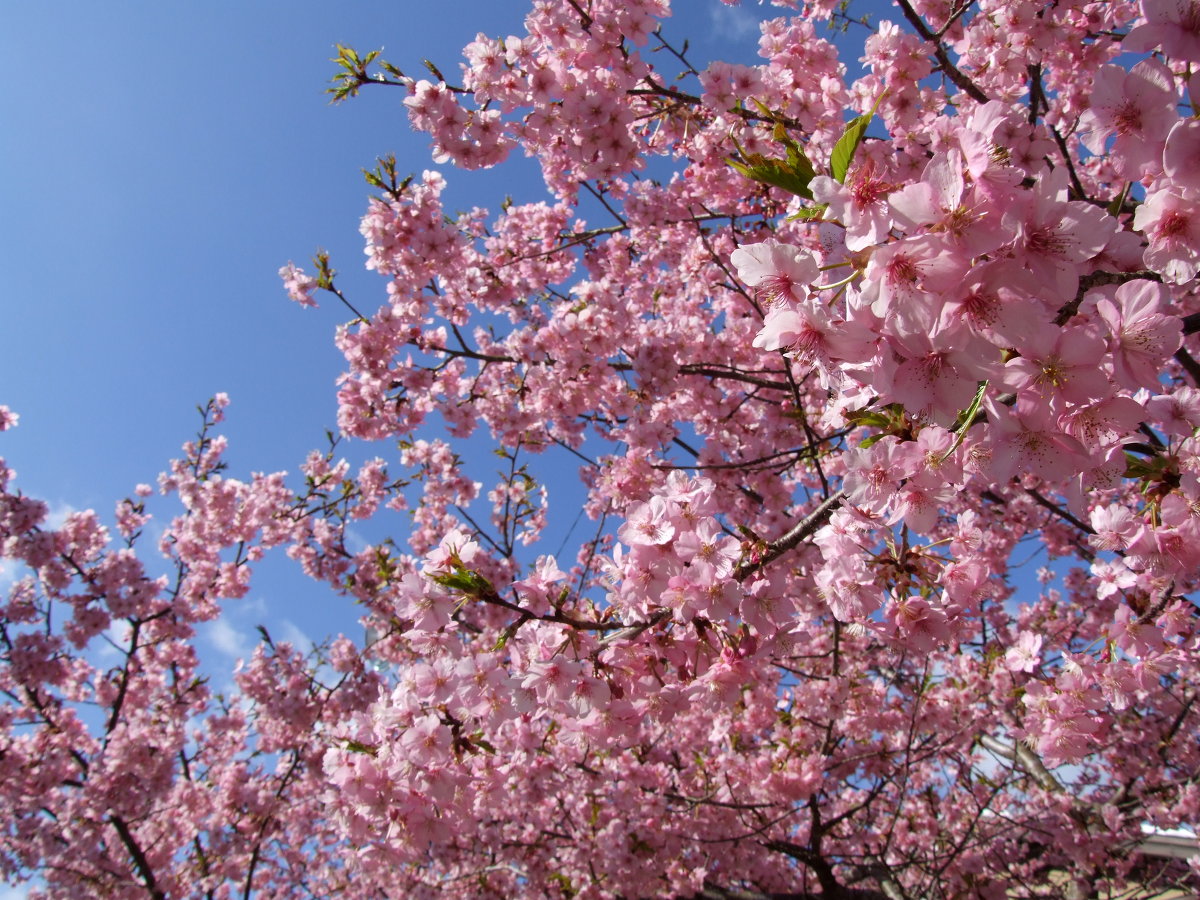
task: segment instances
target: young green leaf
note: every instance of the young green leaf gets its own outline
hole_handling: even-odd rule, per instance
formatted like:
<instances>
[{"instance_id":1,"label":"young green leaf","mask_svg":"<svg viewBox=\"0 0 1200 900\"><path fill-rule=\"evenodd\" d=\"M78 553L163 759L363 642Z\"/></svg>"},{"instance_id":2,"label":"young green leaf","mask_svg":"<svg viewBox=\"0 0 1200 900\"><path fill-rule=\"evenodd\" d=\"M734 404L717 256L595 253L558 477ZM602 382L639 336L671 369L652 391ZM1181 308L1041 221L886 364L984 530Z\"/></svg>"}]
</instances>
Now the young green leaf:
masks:
<instances>
[{"instance_id":1,"label":"young green leaf","mask_svg":"<svg viewBox=\"0 0 1200 900\"><path fill-rule=\"evenodd\" d=\"M863 135L872 119L872 115L868 114L857 117L850 122L836 143L832 151L830 161L830 169L831 175L838 183L844 183L847 174Z\"/></svg>"},{"instance_id":2,"label":"young green leaf","mask_svg":"<svg viewBox=\"0 0 1200 900\"><path fill-rule=\"evenodd\" d=\"M844 183L853 159L865 133L873 118L876 111L886 92L879 96L868 113L855 118L848 124L832 150L830 161L830 174L837 182Z\"/></svg>"}]
</instances>

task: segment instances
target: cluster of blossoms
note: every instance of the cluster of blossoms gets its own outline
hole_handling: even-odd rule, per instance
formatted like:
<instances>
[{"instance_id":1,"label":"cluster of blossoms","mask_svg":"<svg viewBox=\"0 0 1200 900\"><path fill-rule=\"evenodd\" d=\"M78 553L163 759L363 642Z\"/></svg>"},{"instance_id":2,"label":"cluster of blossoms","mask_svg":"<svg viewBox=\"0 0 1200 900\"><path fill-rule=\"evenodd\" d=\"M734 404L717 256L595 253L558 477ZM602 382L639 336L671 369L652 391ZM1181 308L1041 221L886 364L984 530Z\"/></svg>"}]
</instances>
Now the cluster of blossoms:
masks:
<instances>
[{"instance_id":1,"label":"cluster of blossoms","mask_svg":"<svg viewBox=\"0 0 1200 900\"><path fill-rule=\"evenodd\" d=\"M658 28L667 0L538 0L519 36L475 38L457 83L414 79L343 49L338 97L381 82L400 88L411 124L430 134L436 160L469 169L498 164L517 147L539 162L549 199L448 216L441 173L400 180L390 158L367 178L378 190L361 225L369 267L387 280L386 302L337 331L348 368L337 391L342 434L401 445L394 463L309 456L298 491L279 473L241 481L222 474L221 397L208 408L204 432L160 483L184 505L161 539L175 579L150 578L135 554L147 489L118 506L119 550L92 513L49 529L44 505L15 493L0 467L0 551L26 568L0 613L0 772L10 816L0 836L0 874L40 871L52 896L94 888L119 896L342 894L348 896L648 896L897 898L1115 896L1138 887L1186 887L1198 863L1143 854L1144 828L1193 828L1200 819L1200 389L1200 296L1200 130L1180 109L1196 98L1197 0L984 0L963 4L897 0L896 20L871 25L830 0L773 0L786 14L761 22L760 64L696 64ZM197 675L193 629L247 591L255 564L279 546L313 579L360 603L368 646L337 639L312 661L268 636L238 676L238 699L214 698ZM579 468L583 497L560 524L537 462ZM818 26L833 18L870 32L855 80ZM468 478L455 442L487 436L503 462L492 486ZM323 255L315 277L290 264L280 271L290 297L308 306L319 289L345 300ZM349 534L393 512L412 513L406 548ZM527 551L547 530L567 548L576 511L595 522L565 557ZM87 651L105 636L120 650L115 668ZM153 789L129 790L135 770Z\"/></svg>"}]
</instances>

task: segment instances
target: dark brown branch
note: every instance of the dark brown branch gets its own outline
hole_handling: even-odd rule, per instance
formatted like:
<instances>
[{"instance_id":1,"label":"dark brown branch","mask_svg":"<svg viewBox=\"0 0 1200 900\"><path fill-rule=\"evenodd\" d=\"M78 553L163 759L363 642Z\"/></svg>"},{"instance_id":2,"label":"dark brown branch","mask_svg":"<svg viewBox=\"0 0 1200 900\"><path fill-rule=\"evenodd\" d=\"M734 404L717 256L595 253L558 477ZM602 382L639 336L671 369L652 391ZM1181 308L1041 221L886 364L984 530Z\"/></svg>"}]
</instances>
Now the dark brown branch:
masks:
<instances>
[{"instance_id":1,"label":"dark brown branch","mask_svg":"<svg viewBox=\"0 0 1200 900\"><path fill-rule=\"evenodd\" d=\"M166 895L158 886L152 870L144 853L128 826L122 818L114 814L110 816L109 820L118 834L122 843L132 858L136 869L151 897L155 900L166 900Z\"/></svg>"},{"instance_id":2,"label":"dark brown branch","mask_svg":"<svg viewBox=\"0 0 1200 900\"><path fill-rule=\"evenodd\" d=\"M1064 520L1090 535L1096 534L1095 530L1089 525L1045 497L1036 490L1031 488L1026 488L1024 492L1040 505Z\"/></svg>"},{"instance_id":3,"label":"dark brown branch","mask_svg":"<svg viewBox=\"0 0 1200 900\"><path fill-rule=\"evenodd\" d=\"M933 53L939 64L940 69L959 89L978 102L985 103L990 99L949 59L947 51L940 41L940 35L935 35L907 0L895 0L906 18L922 38L933 45Z\"/></svg>"},{"instance_id":4,"label":"dark brown branch","mask_svg":"<svg viewBox=\"0 0 1200 900\"><path fill-rule=\"evenodd\" d=\"M764 554L756 560L741 565L734 571L734 578L740 582L795 547L803 540L813 534L835 510L841 506L845 496L844 490L839 490L821 503L808 515L782 536L769 544Z\"/></svg>"},{"instance_id":5,"label":"dark brown branch","mask_svg":"<svg viewBox=\"0 0 1200 900\"><path fill-rule=\"evenodd\" d=\"M1119 285L1135 280L1149 280L1161 282L1161 277L1156 273L1145 270L1118 273L1103 271L1096 271L1081 277L1076 295L1071 301L1060 307L1056 315L1055 324L1061 326L1074 316L1087 293L1095 288L1114 284ZM1195 330L1200 330L1200 314L1195 314ZM1193 317L1184 318L1185 333L1192 333L1187 331L1188 319Z\"/></svg>"},{"instance_id":6,"label":"dark brown branch","mask_svg":"<svg viewBox=\"0 0 1200 900\"><path fill-rule=\"evenodd\" d=\"M1173 356L1184 368L1192 378L1195 383L1200 387L1200 364L1190 354L1184 347L1180 347Z\"/></svg>"}]
</instances>

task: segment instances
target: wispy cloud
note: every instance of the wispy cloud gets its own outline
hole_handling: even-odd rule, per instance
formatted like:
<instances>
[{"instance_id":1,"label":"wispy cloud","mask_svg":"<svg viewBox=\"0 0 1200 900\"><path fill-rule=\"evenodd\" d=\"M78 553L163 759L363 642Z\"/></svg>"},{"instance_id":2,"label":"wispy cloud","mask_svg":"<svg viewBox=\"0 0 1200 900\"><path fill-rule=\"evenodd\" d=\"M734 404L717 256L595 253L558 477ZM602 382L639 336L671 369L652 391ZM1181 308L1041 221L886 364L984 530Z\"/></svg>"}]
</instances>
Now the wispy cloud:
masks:
<instances>
[{"instance_id":1,"label":"wispy cloud","mask_svg":"<svg viewBox=\"0 0 1200 900\"><path fill-rule=\"evenodd\" d=\"M68 503L59 503L49 507L47 518L44 527L48 529L55 530L61 529L67 518L78 510Z\"/></svg>"},{"instance_id":2,"label":"wispy cloud","mask_svg":"<svg viewBox=\"0 0 1200 900\"><path fill-rule=\"evenodd\" d=\"M735 7L727 6L723 4L712 4L709 11L710 23L714 38L731 38L740 40L759 35L760 19L756 14L743 7Z\"/></svg>"},{"instance_id":3,"label":"wispy cloud","mask_svg":"<svg viewBox=\"0 0 1200 900\"><path fill-rule=\"evenodd\" d=\"M238 628L233 625L227 615L223 615L206 626L204 633L208 640L218 651L231 659L247 659L251 654L255 642L248 630Z\"/></svg>"},{"instance_id":4,"label":"wispy cloud","mask_svg":"<svg viewBox=\"0 0 1200 900\"><path fill-rule=\"evenodd\" d=\"M15 583L18 577L19 566L16 561L9 559L2 559L0 562L0 592L7 593L8 589ZM4 900L3 896L0 894L0 900Z\"/></svg>"},{"instance_id":5,"label":"wispy cloud","mask_svg":"<svg viewBox=\"0 0 1200 900\"><path fill-rule=\"evenodd\" d=\"M300 653L307 653L316 643L300 628L290 620L284 619L279 626L279 638L292 644Z\"/></svg>"}]
</instances>

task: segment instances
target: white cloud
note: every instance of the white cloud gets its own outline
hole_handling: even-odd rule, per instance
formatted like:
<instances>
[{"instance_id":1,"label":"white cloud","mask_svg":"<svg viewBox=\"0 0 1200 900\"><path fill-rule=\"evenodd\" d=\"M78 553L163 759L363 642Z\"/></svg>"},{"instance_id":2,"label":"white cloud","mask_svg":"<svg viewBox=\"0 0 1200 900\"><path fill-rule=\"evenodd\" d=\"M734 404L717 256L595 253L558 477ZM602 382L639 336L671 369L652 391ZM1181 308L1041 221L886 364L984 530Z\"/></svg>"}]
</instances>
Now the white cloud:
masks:
<instances>
[{"instance_id":1,"label":"white cloud","mask_svg":"<svg viewBox=\"0 0 1200 900\"><path fill-rule=\"evenodd\" d=\"M284 619L279 626L279 639L289 642L301 653L307 653L316 643L301 629L290 620Z\"/></svg>"},{"instance_id":2,"label":"white cloud","mask_svg":"<svg viewBox=\"0 0 1200 900\"><path fill-rule=\"evenodd\" d=\"M79 511L69 503L61 502L49 508L47 517L43 527L50 530L56 530L61 529L68 517Z\"/></svg>"},{"instance_id":3,"label":"white cloud","mask_svg":"<svg viewBox=\"0 0 1200 900\"><path fill-rule=\"evenodd\" d=\"M6 883L0 883L0 900L24 900L28 897L31 886L27 884L17 885L13 885Z\"/></svg>"},{"instance_id":4,"label":"white cloud","mask_svg":"<svg viewBox=\"0 0 1200 900\"><path fill-rule=\"evenodd\" d=\"M232 659L247 659L252 653L253 641L249 634L234 627L227 616L223 615L214 621L208 624L204 630L208 640L218 651Z\"/></svg>"},{"instance_id":5,"label":"white cloud","mask_svg":"<svg viewBox=\"0 0 1200 900\"><path fill-rule=\"evenodd\" d=\"M756 14L743 7L732 7L722 4L713 4L710 8L710 23L714 37L742 39L758 35L760 19Z\"/></svg>"},{"instance_id":6,"label":"white cloud","mask_svg":"<svg viewBox=\"0 0 1200 900\"><path fill-rule=\"evenodd\" d=\"M8 589L17 581L19 566L15 560L7 559L0 559L0 592L7 593ZM0 900L4 900L1 894Z\"/></svg>"}]
</instances>

